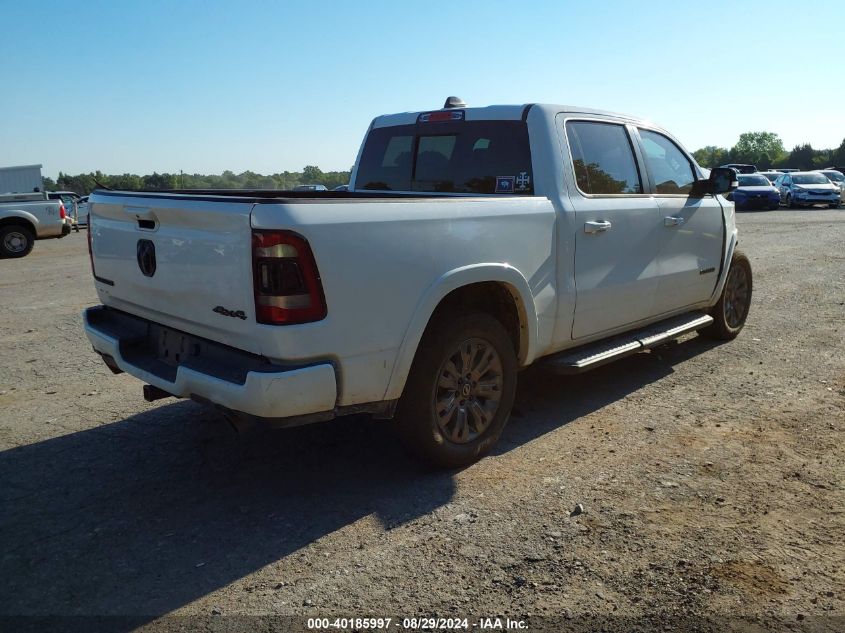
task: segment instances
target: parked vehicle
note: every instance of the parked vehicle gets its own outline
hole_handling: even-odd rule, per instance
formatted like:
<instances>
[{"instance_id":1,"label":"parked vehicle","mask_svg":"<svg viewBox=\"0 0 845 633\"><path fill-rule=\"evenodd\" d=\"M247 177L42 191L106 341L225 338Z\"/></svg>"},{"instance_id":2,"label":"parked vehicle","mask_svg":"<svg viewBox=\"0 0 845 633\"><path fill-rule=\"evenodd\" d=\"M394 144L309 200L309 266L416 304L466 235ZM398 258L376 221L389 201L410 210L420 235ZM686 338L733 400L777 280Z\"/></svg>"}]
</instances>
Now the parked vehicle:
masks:
<instances>
[{"instance_id":1,"label":"parked vehicle","mask_svg":"<svg viewBox=\"0 0 845 633\"><path fill-rule=\"evenodd\" d=\"M77 203L78 217L77 223L80 226L88 227L88 196L82 196Z\"/></svg>"},{"instance_id":2,"label":"parked vehicle","mask_svg":"<svg viewBox=\"0 0 845 633\"><path fill-rule=\"evenodd\" d=\"M775 180L782 175L782 172L771 170L773 171L769 171L759 172L759 173L764 176L768 179L770 183L774 183Z\"/></svg>"},{"instance_id":3,"label":"parked vehicle","mask_svg":"<svg viewBox=\"0 0 845 633\"><path fill-rule=\"evenodd\" d=\"M66 210L61 200L50 200L44 192L37 193L22 193L0 194L0 257L12 258L26 256L32 249L36 239L61 238L70 232L71 226L66 220Z\"/></svg>"},{"instance_id":4,"label":"parked vehicle","mask_svg":"<svg viewBox=\"0 0 845 633\"><path fill-rule=\"evenodd\" d=\"M837 170L828 169L818 170L818 171L823 174L834 184L840 189L840 202L845 200L845 174Z\"/></svg>"},{"instance_id":5,"label":"parked vehicle","mask_svg":"<svg viewBox=\"0 0 845 633\"><path fill-rule=\"evenodd\" d=\"M736 170L740 174L748 174L757 172L757 167L753 165L747 164L727 164L720 167L727 168L732 168Z\"/></svg>"},{"instance_id":6,"label":"parked vehicle","mask_svg":"<svg viewBox=\"0 0 845 633\"><path fill-rule=\"evenodd\" d=\"M835 185L824 175L818 172L793 172L782 175L774 184L779 190L781 201L787 206L792 208L807 207L819 204L825 204L835 209L840 204L841 196L839 187Z\"/></svg>"},{"instance_id":7,"label":"parked vehicle","mask_svg":"<svg viewBox=\"0 0 845 633\"><path fill-rule=\"evenodd\" d=\"M78 202L82 197L75 192L69 191L53 191L47 192L50 200L61 200L64 205L66 213L66 219L71 228L77 232L79 231L78 214Z\"/></svg>"},{"instance_id":8,"label":"parked vehicle","mask_svg":"<svg viewBox=\"0 0 845 633\"><path fill-rule=\"evenodd\" d=\"M327 189L324 185L320 184L307 184L303 185L294 186L293 191L297 192L318 191L327 191Z\"/></svg>"},{"instance_id":9,"label":"parked vehicle","mask_svg":"<svg viewBox=\"0 0 845 633\"><path fill-rule=\"evenodd\" d=\"M763 175L759 174L738 174L738 188L729 194L737 210L746 209L764 209L774 210L779 208L780 198L779 190Z\"/></svg>"},{"instance_id":10,"label":"parked vehicle","mask_svg":"<svg viewBox=\"0 0 845 633\"><path fill-rule=\"evenodd\" d=\"M348 191L349 189L349 185L345 184L333 188L332 191Z\"/></svg>"},{"instance_id":11,"label":"parked vehicle","mask_svg":"<svg viewBox=\"0 0 845 633\"><path fill-rule=\"evenodd\" d=\"M706 180L691 156L670 133L645 121L606 112L549 105L441 109L381 116L372 121L353 170L349 192L322 196L284 192L162 192L96 191L91 194L89 235L95 286L103 305L85 311L85 330L93 346L113 372L125 371L145 382L145 398L188 397L214 406L235 422L246 420L291 426L353 412L397 419L397 430L415 450L439 465L455 466L471 463L493 448L511 412L519 368L541 361L564 374L582 372L697 330L718 339L733 339L743 328L751 301L752 273L748 258L738 252L733 206L720 195L736 187L734 170L715 168Z\"/></svg>"}]
</instances>

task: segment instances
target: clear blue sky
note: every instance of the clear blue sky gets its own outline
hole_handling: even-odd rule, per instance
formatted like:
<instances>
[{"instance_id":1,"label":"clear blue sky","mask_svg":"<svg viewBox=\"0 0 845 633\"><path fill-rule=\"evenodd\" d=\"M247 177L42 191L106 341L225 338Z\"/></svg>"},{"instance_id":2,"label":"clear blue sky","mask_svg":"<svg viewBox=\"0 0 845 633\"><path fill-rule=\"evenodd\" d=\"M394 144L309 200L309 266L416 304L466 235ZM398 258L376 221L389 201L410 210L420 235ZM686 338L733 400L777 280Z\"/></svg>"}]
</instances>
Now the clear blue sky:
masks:
<instances>
[{"instance_id":1,"label":"clear blue sky","mask_svg":"<svg viewBox=\"0 0 845 633\"><path fill-rule=\"evenodd\" d=\"M0 166L43 162L46 176L95 170L111 173L254 171L272 173L315 164L326 170L346 169L353 163L361 138L374 114L441 107L446 95L459 95L471 105L544 102L589 106L643 116L666 126L691 150L710 144L732 146L742 131L774 131L788 148L805 141L816 147L837 147L845 136L845 76L842 57L845 29L843 0L727 1L508 1L280 2L108 1L51 2L0 0Z\"/></svg>"}]
</instances>

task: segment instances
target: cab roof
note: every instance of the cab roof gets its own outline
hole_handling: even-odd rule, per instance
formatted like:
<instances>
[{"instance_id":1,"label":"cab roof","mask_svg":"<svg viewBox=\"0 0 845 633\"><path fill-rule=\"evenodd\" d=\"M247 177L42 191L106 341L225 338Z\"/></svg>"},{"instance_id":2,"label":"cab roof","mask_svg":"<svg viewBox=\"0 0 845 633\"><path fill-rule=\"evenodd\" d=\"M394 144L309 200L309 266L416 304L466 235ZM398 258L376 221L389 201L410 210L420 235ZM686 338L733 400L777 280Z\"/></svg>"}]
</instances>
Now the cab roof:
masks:
<instances>
[{"instance_id":1,"label":"cab roof","mask_svg":"<svg viewBox=\"0 0 845 633\"><path fill-rule=\"evenodd\" d=\"M464 112L463 118L468 121L491 120L518 120L527 118L529 111L538 111L547 117L553 117L560 113L570 113L582 115L608 116L636 124L645 124L656 127L649 121L628 115L598 109L573 106L550 104L523 104L519 105L493 105L481 107L445 108L381 115L373 119L372 128L378 128L402 125L408 125L416 123L421 114L436 112L452 112L459 110Z\"/></svg>"}]
</instances>

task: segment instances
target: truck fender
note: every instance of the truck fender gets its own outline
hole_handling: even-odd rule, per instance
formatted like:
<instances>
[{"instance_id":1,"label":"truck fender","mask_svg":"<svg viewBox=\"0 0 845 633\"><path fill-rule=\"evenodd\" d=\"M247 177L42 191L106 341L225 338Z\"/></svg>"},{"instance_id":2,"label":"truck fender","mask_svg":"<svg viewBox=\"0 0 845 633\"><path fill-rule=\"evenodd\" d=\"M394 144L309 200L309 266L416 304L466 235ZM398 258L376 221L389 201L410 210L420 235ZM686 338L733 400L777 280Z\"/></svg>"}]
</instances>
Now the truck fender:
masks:
<instances>
[{"instance_id":1,"label":"truck fender","mask_svg":"<svg viewBox=\"0 0 845 633\"><path fill-rule=\"evenodd\" d=\"M728 237L721 272L713 294L710 299L709 306L715 305L719 298L725 285L732 258L738 242L738 231L735 227L733 231Z\"/></svg>"},{"instance_id":2,"label":"truck fender","mask_svg":"<svg viewBox=\"0 0 845 633\"><path fill-rule=\"evenodd\" d=\"M9 224L8 219L21 219L26 221L31 225L37 237L38 230L40 223L36 216L31 213L21 209L0 209L0 221L4 224Z\"/></svg>"},{"instance_id":3,"label":"truck fender","mask_svg":"<svg viewBox=\"0 0 845 633\"><path fill-rule=\"evenodd\" d=\"M538 334L538 322L535 303L529 284L520 271L506 263L480 263L454 269L442 275L427 289L418 303L404 336L393 368L384 399L393 400L400 397L422 336L436 308L449 293L462 287L481 282L496 282L505 285L514 297L518 310L521 324L525 329L525 336L521 337L519 356L520 366L528 363L535 357Z\"/></svg>"}]
</instances>

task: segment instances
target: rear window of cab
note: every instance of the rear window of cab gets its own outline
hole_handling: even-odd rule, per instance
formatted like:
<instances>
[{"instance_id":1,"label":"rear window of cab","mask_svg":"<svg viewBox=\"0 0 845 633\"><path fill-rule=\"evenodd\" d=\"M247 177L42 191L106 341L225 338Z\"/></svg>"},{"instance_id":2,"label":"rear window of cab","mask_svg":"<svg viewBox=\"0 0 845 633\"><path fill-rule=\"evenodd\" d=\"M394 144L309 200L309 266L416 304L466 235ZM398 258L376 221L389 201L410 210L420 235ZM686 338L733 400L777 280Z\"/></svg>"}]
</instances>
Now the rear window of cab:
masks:
<instances>
[{"instance_id":1,"label":"rear window of cab","mask_svg":"<svg viewBox=\"0 0 845 633\"><path fill-rule=\"evenodd\" d=\"M356 179L356 189L371 190L480 194L503 194L534 195L534 184L527 128L523 121L458 121L426 122L410 125L375 128L368 135L359 164Z\"/></svg>"}]
</instances>

